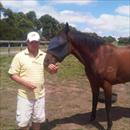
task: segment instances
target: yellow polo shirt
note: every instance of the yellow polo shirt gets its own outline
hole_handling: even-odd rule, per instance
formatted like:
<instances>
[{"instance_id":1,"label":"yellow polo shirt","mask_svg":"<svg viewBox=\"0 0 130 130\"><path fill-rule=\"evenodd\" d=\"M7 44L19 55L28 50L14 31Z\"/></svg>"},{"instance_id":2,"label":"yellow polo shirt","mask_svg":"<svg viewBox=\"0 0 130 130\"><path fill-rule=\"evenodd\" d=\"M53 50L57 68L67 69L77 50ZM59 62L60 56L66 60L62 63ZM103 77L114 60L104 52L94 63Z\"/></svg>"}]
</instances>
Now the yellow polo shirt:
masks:
<instances>
[{"instance_id":1,"label":"yellow polo shirt","mask_svg":"<svg viewBox=\"0 0 130 130\"><path fill-rule=\"evenodd\" d=\"M34 57L29 53L28 49L26 49L16 54L16 55L13 59L9 70L8 73L12 75L13 74L17 74L22 78L26 80L31 82L36 85L37 88L33 90L35 91L30 90L24 86L20 85L20 88L18 88L18 95L19 95L25 98L32 99L37 99L45 95L44 77L44 68L43 64L46 53L45 53L40 50L39 51L37 56L35 57Z\"/></svg>"}]
</instances>

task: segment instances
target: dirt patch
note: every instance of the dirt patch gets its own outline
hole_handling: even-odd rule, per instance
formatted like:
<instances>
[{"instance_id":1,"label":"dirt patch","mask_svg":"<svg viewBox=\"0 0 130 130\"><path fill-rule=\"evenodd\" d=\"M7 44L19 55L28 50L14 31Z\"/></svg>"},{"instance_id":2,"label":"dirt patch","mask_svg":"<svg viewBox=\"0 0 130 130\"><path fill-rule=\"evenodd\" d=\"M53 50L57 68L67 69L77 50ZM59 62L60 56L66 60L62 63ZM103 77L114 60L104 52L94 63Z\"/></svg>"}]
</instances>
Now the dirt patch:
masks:
<instances>
[{"instance_id":1,"label":"dirt patch","mask_svg":"<svg viewBox=\"0 0 130 130\"><path fill-rule=\"evenodd\" d=\"M105 127L106 129L106 118L105 113L104 104L100 103L98 103L97 113L97 117L95 122L90 123L89 121L91 110L92 101L91 94L91 90L88 82L82 86L81 86L75 82L71 81L65 85L57 84L53 84L53 82L46 82L46 118L49 121L42 125L42 130L100 130L104 130ZM113 126L113 130L128 130L130 127L130 94L129 96L130 90L130 83L129 83L124 85L125 84L116 85L113 87L113 91L118 94L117 102L113 104L112 113ZM16 91L14 88L6 89L2 88L0 92L0 96L1 100L0 105L0 130L13 130L16 128L15 121L16 98Z\"/></svg>"},{"instance_id":2,"label":"dirt patch","mask_svg":"<svg viewBox=\"0 0 130 130\"><path fill-rule=\"evenodd\" d=\"M95 130L99 129L104 130L105 127L106 129L106 123L105 108L104 110L105 105L101 103L98 103L97 113L97 117L95 122L91 123L89 121L91 110L92 99L91 96L91 90L89 84L90 83L86 83L86 87L82 87L77 85L77 83L71 82L71 83L66 86L67 85L58 85L46 83L47 90L46 97L46 114L47 118L49 121L47 128L51 129L52 130ZM130 98L129 94L130 90L130 84L121 84L113 86L113 90L115 94L116 92L118 96L117 102L113 104L112 113L113 126L113 130L127 130L130 126L129 121L130 123ZM118 123L121 124L119 123L123 124L121 126L117 125Z\"/></svg>"}]
</instances>

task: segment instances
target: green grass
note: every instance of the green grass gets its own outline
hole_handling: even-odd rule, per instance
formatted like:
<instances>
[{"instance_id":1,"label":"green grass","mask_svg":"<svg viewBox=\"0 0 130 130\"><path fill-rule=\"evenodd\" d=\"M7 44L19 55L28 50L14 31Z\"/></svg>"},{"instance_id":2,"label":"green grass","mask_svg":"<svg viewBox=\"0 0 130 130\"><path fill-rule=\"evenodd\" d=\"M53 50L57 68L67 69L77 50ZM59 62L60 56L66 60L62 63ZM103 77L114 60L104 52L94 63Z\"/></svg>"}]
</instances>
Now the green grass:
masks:
<instances>
[{"instance_id":1,"label":"green grass","mask_svg":"<svg viewBox=\"0 0 130 130\"><path fill-rule=\"evenodd\" d=\"M12 80L9 80L8 70L10 65L10 63L12 59L12 57L2 56L0 56L0 88L2 88L6 86L8 86L11 81Z\"/></svg>"},{"instance_id":2,"label":"green grass","mask_svg":"<svg viewBox=\"0 0 130 130\"><path fill-rule=\"evenodd\" d=\"M62 63L60 67L59 65L59 70L60 68L58 75L60 78L65 78L69 80L77 79L82 76L84 76L84 70L83 65L80 64L78 60L74 57L70 55L71 56L68 56Z\"/></svg>"},{"instance_id":3,"label":"green grass","mask_svg":"<svg viewBox=\"0 0 130 130\"><path fill-rule=\"evenodd\" d=\"M0 56L0 89L5 89L3 90L9 89L13 89L19 86L19 84L18 84L12 80L11 80L9 76L8 71L10 67L11 62L13 58L13 56Z\"/></svg>"},{"instance_id":4,"label":"green grass","mask_svg":"<svg viewBox=\"0 0 130 130\"><path fill-rule=\"evenodd\" d=\"M77 79L76 80L81 77L85 75L84 72L84 68L82 64L80 64L78 60L74 57L70 55L71 56L69 56L60 64L59 69L59 73L57 75L60 77L58 78L69 80Z\"/></svg>"},{"instance_id":5,"label":"green grass","mask_svg":"<svg viewBox=\"0 0 130 130\"><path fill-rule=\"evenodd\" d=\"M65 84L71 81L81 84L83 83L84 79L86 79L85 70L84 72L84 67L74 56L70 55L69 56L65 58L63 62L58 64L59 68L57 73L53 75L46 72L45 73L45 77L48 82L50 81L50 83L53 78L53 83L56 83L60 81L60 84Z\"/></svg>"}]
</instances>

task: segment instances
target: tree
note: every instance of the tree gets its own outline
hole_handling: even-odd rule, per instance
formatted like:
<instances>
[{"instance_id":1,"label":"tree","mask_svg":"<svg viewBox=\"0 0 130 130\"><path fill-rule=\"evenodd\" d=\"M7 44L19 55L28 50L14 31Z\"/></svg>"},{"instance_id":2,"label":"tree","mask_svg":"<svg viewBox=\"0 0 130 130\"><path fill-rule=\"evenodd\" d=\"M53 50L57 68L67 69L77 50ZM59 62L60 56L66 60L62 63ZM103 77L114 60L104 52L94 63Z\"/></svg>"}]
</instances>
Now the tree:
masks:
<instances>
[{"instance_id":1,"label":"tree","mask_svg":"<svg viewBox=\"0 0 130 130\"><path fill-rule=\"evenodd\" d=\"M1 2L0 3L0 19L1 21L2 13L3 11L4 13L4 8Z\"/></svg>"},{"instance_id":2,"label":"tree","mask_svg":"<svg viewBox=\"0 0 130 130\"><path fill-rule=\"evenodd\" d=\"M122 37L118 38L118 44L121 45L125 45L129 44L130 46L130 36L128 37Z\"/></svg>"},{"instance_id":3,"label":"tree","mask_svg":"<svg viewBox=\"0 0 130 130\"><path fill-rule=\"evenodd\" d=\"M40 19L39 19L42 25L42 31L43 29L42 34L47 40L48 40L55 36L59 31L60 29L60 25L58 21L50 16L51 15L46 14L48 15L41 16Z\"/></svg>"},{"instance_id":4,"label":"tree","mask_svg":"<svg viewBox=\"0 0 130 130\"><path fill-rule=\"evenodd\" d=\"M0 11L3 7L3 6L1 2L0 3Z\"/></svg>"},{"instance_id":5,"label":"tree","mask_svg":"<svg viewBox=\"0 0 130 130\"><path fill-rule=\"evenodd\" d=\"M103 39L107 42L111 43L115 41L117 40L113 37L111 36L106 37L108 36L104 36Z\"/></svg>"},{"instance_id":6,"label":"tree","mask_svg":"<svg viewBox=\"0 0 130 130\"><path fill-rule=\"evenodd\" d=\"M13 13L11 9L4 9L4 14L3 15L9 19L14 19L14 17Z\"/></svg>"},{"instance_id":7,"label":"tree","mask_svg":"<svg viewBox=\"0 0 130 130\"><path fill-rule=\"evenodd\" d=\"M28 19L26 15L25 14L21 12L17 13L14 13L12 10L8 9L4 9L3 12L4 17L0 22L0 39L5 40L24 40L26 37L27 32L31 31L32 30L33 30L34 25L32 21Z\"/></svg>"},{"instance_id":8,"label":"tree","mask_svg":"<svg viewBox=\"0 0 130 130\"><path fill-rule=\"evenodd\" d=\"M26 36L29 31L34 31L34 30L39 32L46 40L50 40L53 37L60 31L63 29L64 25L64 23L61 23L61 24L55 19L49 15L47 14L43 16L42 15L40 19L37 19L36 14L34 11L30 11L25 14L22 12L17 12L19 13L14 12L10 9L7 9L3 7L2 3L0 3L0 10L3 14L4 16L5 17L0 20L0 39L5 40L25 40Z\"/></svg>"},{"instance_id":9,"label":"tree","mask_svg":"<svg viewBox=\"0 0 130 130\"><path fill-rule=\"evenodd\" d=\"M40 30L42 26L40 21L36 18L36 13L33 11L29 11L31 12L26 13L26 17L33 23L33 29L37 31L39 31Z\"/></svg>"},{"instance_id":10,"label":"tree","mask_svg":"<svg viewBox=\"0 0 130 130\"><path fill-rule=\"evenodd\" d=\"M34 21L38 18L36 18L36 13L33 11L29 11L31 12L26 13L27 18L32 21Z\"/></svg>"}]
</instances>

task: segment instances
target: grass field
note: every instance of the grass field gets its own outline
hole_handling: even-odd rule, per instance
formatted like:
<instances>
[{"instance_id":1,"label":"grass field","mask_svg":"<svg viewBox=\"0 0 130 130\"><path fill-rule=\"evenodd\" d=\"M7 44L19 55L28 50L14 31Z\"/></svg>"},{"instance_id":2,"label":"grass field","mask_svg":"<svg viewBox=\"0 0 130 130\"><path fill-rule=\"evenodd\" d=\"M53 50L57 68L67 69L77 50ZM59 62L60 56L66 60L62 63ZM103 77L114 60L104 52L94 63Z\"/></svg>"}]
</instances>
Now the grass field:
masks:
<instances>
[{"instance_id":1,"label":"grass field","mask_svg":"<svg viewBox=\"0 0 130 130\"><path fill-rule=\"evenodd\" d=\"M97 118L95 122L89 124L89 120L91 109L91 91L89 83L85 75L83 65L81 65L77 59L70 55L59 65L59 70L57 74L51 75L46 72L45 73L46 96L46 118L50 121L42 126L42 130L100 130L105 130L106 126L106 118L105 113L104 104L99 103L97 111ZM7 73L13 56L7 57L9 56L0 56L0 93L0 130L14 130L17 128L15 122L16 97L17 89L18 85L10 79ZM113 91L118 94L118 101L113 104L112 112L113 128L112 130L129 130L130 126L130 83L125 84L121 84L113 87Z\"/></svg>"}]
</instances>

